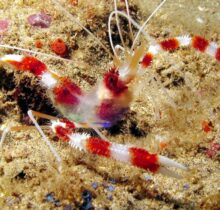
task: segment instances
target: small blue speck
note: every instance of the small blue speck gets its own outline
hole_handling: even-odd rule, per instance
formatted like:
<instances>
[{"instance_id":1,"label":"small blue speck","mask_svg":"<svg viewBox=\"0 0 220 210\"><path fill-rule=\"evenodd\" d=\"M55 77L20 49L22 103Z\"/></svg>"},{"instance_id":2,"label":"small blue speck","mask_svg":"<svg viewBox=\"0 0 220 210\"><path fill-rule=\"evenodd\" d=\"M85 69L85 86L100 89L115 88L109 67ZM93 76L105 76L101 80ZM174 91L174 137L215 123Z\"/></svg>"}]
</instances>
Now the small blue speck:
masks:
<instances>
[{"instance_id":1,"label":"small blue speck","mask_svg":"<svg viewBox=\"0 0 220 210\"><path fill-rule=\"evenodd\" d=\"M152 177L148 175L145 175L144 178L146 181L151 181L152 179Z\"/></svg>"},{"instance_id":2,"label":"small blue speck","mask_svg":"<svg viewBox=\"0 0 220 210\"><path fill-rule=\"evenodd\" d=\"M87 202L92 200L92 193L90 191L86 190L84 190L82 194L82 199L83 197L84 201L88 201Z\"/></svg>"},{"instance_id":3,"label":"small blue speck","mask_svg":"<svg viewBox=\"0 0 220 210\"><path fill-rule=\"evenodd\" d=\"M91 201L92 201L92 193L90 191L86 190L84 190L82 194L83 202L83 203L80 208L80 210L90 210L94 209L94 208Z\"/></svg>"},{"instance_id":4,"label":"small blue speck","mask_svg":"<svg viewBox=\"0 0 220 210\"><path fill-rule=\"evenodd\" d=\"M184 184L183 187L183 189L188 190L190 186L188 185L190 184Z\"/></svg>"},{"instance_id":5,"label":"small blue speck","mask_svg":"<svg viewBox=\"0 0 220 210\"><path fill-rule=\"evenodd\" d=\"M110 183L115 184L116 184L116 180L114 178L110 178L109 181Z\"/></svg>"},{"instance_id":6,"label":"small blue speck","mask_svg":"<svg viewBox=\"0 0 220 210\"><path fill-rule=\"evenodd\" d=\"M113 199L112 195L107 195L107 199L111 201L113 200Z\"/></svg>"},{"instance_id":7,"label":"small blue speck","mask_svg":"<svg viewBox=\"0 0 220 210\"><path fill-rule=\"evenodd\" d=\"M57 199L55 199L54 194L52 191L51 193L49 193L45 196L45 200L48 202L52 203L57 207L61 205L59 200Z\"/></svg>"},{"instance_id":8,"label":"small blue speck","mask_svg":"<svg viewBox=\"0 0 220 210\"><path fill-rule=\"evenodd\" d=\"M94 182L90 185L94 188L92 189L97 189L98 187L98 183L96 182Z\"/></svg>"},{"instance_id":9,"label":"small blue speck","mask_svg":"<svg viewBox=\"0 0 220 210\"><path fill-rule=\"evenodd\" d=\"M45 196L45 200L48 202L54 202L55 201L54 194L55 193L49 193Z\"/></svg>"},{"instance_id":10,"label":"small blue speck","mask_svg":"<svg viewBox=\"0 0 220 210\"><path fill-rule=\"evenodd\" d=\"M111 185L107 187L107 189L109 192L113 192L115 189L115 187Z\"/></svg>"},{"instance_id":11,"label":"small blue speck","mask_svg":"<svg viewBox=\"0 0 220 210\"><path fill-rule=\"evenodd\" d=\"M72 210L73 208L71 204L67 205L62 209L65 210Z\"/></svg>"}]
</instances>

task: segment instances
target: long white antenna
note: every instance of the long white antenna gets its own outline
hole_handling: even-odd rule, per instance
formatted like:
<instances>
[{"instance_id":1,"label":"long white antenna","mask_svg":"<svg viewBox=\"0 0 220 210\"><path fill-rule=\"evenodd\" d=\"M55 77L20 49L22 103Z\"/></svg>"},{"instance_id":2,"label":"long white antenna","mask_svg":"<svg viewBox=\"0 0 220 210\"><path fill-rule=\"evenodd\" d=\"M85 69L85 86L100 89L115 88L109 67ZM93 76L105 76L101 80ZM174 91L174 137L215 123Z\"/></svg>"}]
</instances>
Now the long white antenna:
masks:
<instances>
[{"instance_id":1,"label":"long white antenna","mask_svg":"<svg viewBox=\"0 0 220 210\"><path fill-rule=\"evenodd\" d=\"M78 25L82 28L98 42L96 43L99 43L102 48L112 57L114 56L112 54L108 49L100 40L100 39L97 38L92 32L82 25L80 21L76 18L62 6L59 2L55 0L50 0L58 7L59 7L60 10L64 12L64 15L65 13L67 17L68 15L68 19L69 18Z\"/></svg>"},{"instance_id":2,"label":"long white antenna","mask_svg":"<svg viewBox=\"0 0 220 210\"><path fill-rule=\"evenodd\" d=\"M2 146L6 137L7 134L10 130L11 126L6 126L8 127L2 128L0 129L4 131L3 132L0 140L0 151L2 148Z\"/></svg>"},{"instance_id":3,"label":"long white antenna","mask_svg":"<svg viewBox=\"0 0 220 210\"><path fill-rule=\"evenodd\" d=\"M55 59L56 59L69 62L79 62L77 61L72 60L68 59L67 59L53 55L45 53L35 51L23 48L13 46L4 44L0 44L0 48L5 48L10 49L17 50L33 54L40 55L48 57Z\"/></svg>"},{"instance_id":4,"label":"long white antenna","mask_svg":"<svg viewBox=\"0 0 220 210\"><path fill-rule=\"evenodd\" d=\"M136 43L140 35L144 29L146 25L150 20L157 12L163 5L167 0L163 0L156 8L152 13L147 19L141 27L138 32L134 40L132 45L131 50L133 50Z\"/></svg>"},{"instance_id":5,"label":"long white antenna","mask_svg":"<svg viewBox=\"0 0 220 210\"><path fill-rule=\"evenodd\" d=\"M50 142L39 125L33 115L33 114L32 110L28 110L27 114L28 114L29 117L42 137L42 139L47 145L54 156L56 160L58 163L58 169L60 173L62 168L61 158Z\"/></svg>"}]
</instances>

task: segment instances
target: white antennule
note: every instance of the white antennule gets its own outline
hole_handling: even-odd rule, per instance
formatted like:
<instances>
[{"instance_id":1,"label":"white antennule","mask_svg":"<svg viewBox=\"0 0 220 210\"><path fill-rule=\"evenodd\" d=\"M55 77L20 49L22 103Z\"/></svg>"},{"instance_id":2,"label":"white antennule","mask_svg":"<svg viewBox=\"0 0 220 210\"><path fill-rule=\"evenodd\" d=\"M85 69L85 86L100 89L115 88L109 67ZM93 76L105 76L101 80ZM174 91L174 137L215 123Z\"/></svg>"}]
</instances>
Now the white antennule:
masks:
<instances>
[{"instance_id":1,"label":"white antennule","mask_svg":"<svg viewBox=\"0 0 220 210\"><path fill-rule=\"evenodd\" d=\"M139 31L141 28L141 26L135 21L130 17L126 16L128 15L123 12L119 11L115 11L111 12L111 13L109 17L108 24L108 29L110 44L115 56L117 57L117 53L116 53L112 38L111 27L111 22L113 15L117 14L126 18L131 21L131 22ZM148 34L143 30L141 30L141 34L142 32L146 40L150 42L151 43L156 43L154 39Z\"/></svg>"},{"instance_id":2,"label":"white antennule","mask_svg":"<svg viewBox=\"0 0 220 210\"><path fill-rule=\"evenodd\" d=\"M97 38L92 32L82 25L80 21L76 18L62 6L59 2L55 0L51 0L60 10L64 12L65 15L66 13L66 17L67 16L74 22L82 28L98 42L96 43L99 43L102 48L112 57L114 56L112 54L108 49L100 40L100 39Z\"/></svg>"},{"instance_id":3,"label":"white antennule","mask_svg":"<svg viewBox=\"0 0 220 210\"><path fill-rule=\"evenodd\" d=\"M117 50L125 51L125 49L120 45L116 45L115 48Z\"/></svg>"},{"instance_id":4,"label":"white antennule","mask_svg":"<svg viewBox=\"0 0 220 210\"><path fill-rule=\"evenodd\" d=\"M122 33L120 26L119 19L118 18L118 14L116 14L116 23L118 30L121 42L123 46L124 49L125 47L125 43L123 38ZM114 0L114 10L117 11L118 11L117 6L117 0Z\"/></svg>"},{"instance_id":5,"label":"white antennule","mask_svg":"<svg viewBox=\"0 0 220 210\"><path fill-rule=\"evenodd\" d=\"M138 39L140 35L141 32L142 34L146 25L150 20L157 12L163 5L167 0L163 0L156 8L152 13L147 19L144 23L140 28L138 32L139 33L137 33L132 45L131 50L133 50ZM151 44L156 44L152 42Z\"/></svg>"},{"instance_id":6,"label":"white antennule","mask_svg":"<svg viewBox=\"0 0 220 210\"><path fill-rule=\"evenodd\" d=\"M127 15L128 17L129 29L132 41L133 39L134 41L134 37L131 24L130 17L129 7L128 0L125 0L126 8Z\"/></svg>"},{"instance_id":7,"label":"white antennule","mask_svg":"<svg viewBox=\"0 0 220 210\"><path fill-rule=\"evenodd\" d=\"M129 9L129 5L127 0L125 0L126 10L128 18L128 22L129 26L130 35L133 41L134 38L131 25L130 14ZM120 23L118 18L118 14L116 12L116 23L118 30L121 42L124 48L125 48L125 43L123 38L122 33L120 26ZM117 6L117 0L114 0L114 11L118 12L116 11L118 11Z\"/></svg>"}]
</instances>

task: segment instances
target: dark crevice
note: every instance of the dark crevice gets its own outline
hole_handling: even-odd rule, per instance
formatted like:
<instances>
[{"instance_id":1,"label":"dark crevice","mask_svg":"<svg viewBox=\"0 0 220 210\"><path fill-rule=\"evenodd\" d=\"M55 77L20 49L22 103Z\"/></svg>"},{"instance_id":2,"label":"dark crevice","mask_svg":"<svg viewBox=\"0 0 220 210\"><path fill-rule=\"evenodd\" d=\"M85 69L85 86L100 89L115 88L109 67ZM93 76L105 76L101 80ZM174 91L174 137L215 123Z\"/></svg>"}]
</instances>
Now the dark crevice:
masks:
<instances>
[{"instance_id":1,"label":"dark crevice","mask_svg":"<svg viewBox=\"0 0 220 210\"><path fill-rule=\"evenodd\" d=\"M7 91L10 91L14 89L16 85L14 77L14 73L7 73L7 71L5 69L1 68L0 69L0 89L3 89Z\"/></svg>"},{"instance_id":2,"label":"dark crevice","mask_svg":"<svg viewBox=\"0 0 220 210\"><path fill-rule=\"evenodd\" d=\"M148 136L147 135L150 131L150 125L146 122L145 122L138 124L137 121L138 123L137 117L135 112L133 112L129 111L124 117L123 119L117 122L118 123L112 126L112 127L107 129L110 135L114 136L120 134L129 134L136 137L137 138L144 137Z\"/></svg>"},{"instance_id":3,"label":"dark crevice","mask_svg":"<svg viewBox=\"0 0 220 210\"><path fill-rule=\"evenodd\" d=\"M20 79L19 85L17 88L17 94L16 96L18 105L21 111L20 119L25 121L26 115L28 110L30 109L41 112L42 113L54 116L59 116L59 112L54 108L52 103L51 102L48 98L46 93L46 89L45 89L38 84L37 79L34 83L31 78L27 77L23 77L21 81ZM44 120L40 120L42 124Z\"/></svg>"},{"instance_id":4,"label":"dark crevice","mask_svg":"<svg viewBox=\"0 0 220 210\"><path fill-rule=\"evenodd\" d=\"M10 101L11 102L15 101L19 107L20 109L20 120L21 122L29 124L26 119L27 119L27 111L30 109L43 113L55 116L59 116L59 112L54 108L52 104L48 98L46 93L46 89L45 89L39 84L37 79L27 76L25 76L22 74L19 75L19 79L16 79L15 74L16 73L10 73L8 72L4 69L0 69L0 89L2 89L3 90L5 95L3 103L9 102ZM7 115L6 111L2 108L0 108L0 115ZM41 124L44 120L40 120ZM3 108L5 106L2 104Z\"/></svg>"},{"instance_id":5,"label":"dark crevice","mask_svg":"<svg viewBox=\"0 0 220 210\"><path fill-rule=\"evenodd\" d=\"M138 138L139 137L144 137L148 134L145 133L147 132L145 131L139 127L138 126L136 122L134 121L132 121L130 127L129 126L130 133L134 136Z\"/></svg>"}]
</instances>

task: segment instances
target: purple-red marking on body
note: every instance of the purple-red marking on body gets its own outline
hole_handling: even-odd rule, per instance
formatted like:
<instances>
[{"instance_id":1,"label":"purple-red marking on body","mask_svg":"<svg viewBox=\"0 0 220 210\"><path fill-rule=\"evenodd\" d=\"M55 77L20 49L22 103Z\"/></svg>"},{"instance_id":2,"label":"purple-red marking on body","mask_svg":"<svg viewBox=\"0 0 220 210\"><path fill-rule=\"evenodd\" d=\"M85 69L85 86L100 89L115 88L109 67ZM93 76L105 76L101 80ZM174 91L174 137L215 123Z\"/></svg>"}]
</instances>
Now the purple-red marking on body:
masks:
<instances>
[{"instance_id":1,"label":"purple-red marking on body","mask_svg":"<svg viewBox=\"0 0 220 210\"><path fill-rule=\"evenodd\" d=\"M97 114L100 119L105 121L110 122L113 124L119 120L120 120L123 115L128 109L129 108L122 107L117 104L116 103L114 100L104 100L97 109Z\"/></svg>"}]
</instances>

